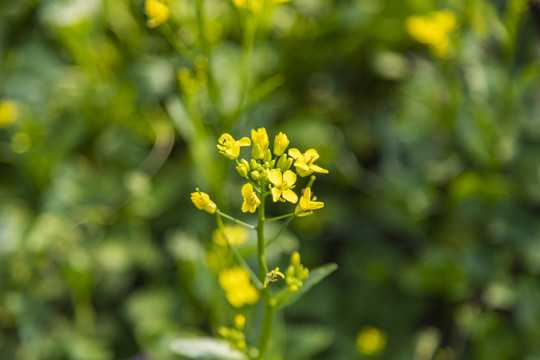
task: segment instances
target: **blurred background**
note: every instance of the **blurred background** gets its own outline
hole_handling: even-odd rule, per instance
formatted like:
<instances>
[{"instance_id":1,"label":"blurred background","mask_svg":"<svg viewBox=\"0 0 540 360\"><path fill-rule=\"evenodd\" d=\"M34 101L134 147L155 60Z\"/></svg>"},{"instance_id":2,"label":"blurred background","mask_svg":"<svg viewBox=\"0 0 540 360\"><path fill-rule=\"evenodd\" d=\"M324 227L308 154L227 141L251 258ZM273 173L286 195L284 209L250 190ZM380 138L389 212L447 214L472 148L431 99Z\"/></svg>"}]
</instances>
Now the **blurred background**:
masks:
<instances>
[{"instance_id":1,"label":"blurred background","mask_svg":"<svg viewBox=\"0 0 540 360\"><path fill-rule=\"evenodd\" d=\"M168 23L149 29L143 0L0 0L0 359L46 359L100 360L111 359L180 359L168 349L169 340L183 334L209 334L228 317L219 310L225 301L209 262L216 251L211 238L215 218L194 208L188 195L198 186L222 207L249 221L239 210L239 179L231 162L218 154L215 144L222 131L243 138L253 128L266 127L271 139L281 130L288 135L292 147L318 149L319 164L331 172L318 178L313 191L326 206L313 216L292 221L285 239L271 253L276 264L283 264L292 251L299 248L304 264L311 268L333 261L340 268L278 317L283 352L274 359L411 359L540 360L540 103L538 15L540 6L536 0L295 0L274 6L260 16L251 48L244 46L249 16L229 0L171 0Z\"/></svg>"}]
</instances>

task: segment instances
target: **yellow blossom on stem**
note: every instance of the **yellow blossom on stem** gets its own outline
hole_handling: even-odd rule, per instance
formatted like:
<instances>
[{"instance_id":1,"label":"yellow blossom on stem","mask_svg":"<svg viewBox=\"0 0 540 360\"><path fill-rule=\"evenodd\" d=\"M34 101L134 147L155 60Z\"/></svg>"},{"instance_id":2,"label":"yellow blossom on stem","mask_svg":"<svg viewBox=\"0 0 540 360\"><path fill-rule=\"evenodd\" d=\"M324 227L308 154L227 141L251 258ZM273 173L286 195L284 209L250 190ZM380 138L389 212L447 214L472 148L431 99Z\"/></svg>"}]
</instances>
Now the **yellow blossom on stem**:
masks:
<instances>
[{"instance_id":1,"label":"yellow blossom on stem","mask_svg":"<svg viewBox=\"0 0 540 360\"><path fill-rule=\"evenodd\" d=\"M148 27L153 28L158 26L166 22L170 15L170 11L166 4L159 0L146 0L145 5L145 13L148 17L147 24Z\"/></svg>"},{"instance_id":2,"label":"yellow blossom on stem","mask_svg":"<svg viewBox=\"0 0 540 360\"><path fill-rule=\"evenodd\" d=\"M311 201L311 190L309 187L305 189L304 193L301 197L299 202L295 210L295 215L299 217L307 216L313 213L313 211L324 207L324 202Z\"/></svg>"},{"instance_id":3,"label":"yellow blossom on stem","mask_svg":"<svg viewBox=\"0 0 540 360\"><path fill-rule=\"evenodd\" d=\"M279 134L275 136L274 143L274 154L277 156L281 156L289 145L289 141L286 135L281 132L279 132Z\"/></svg>"},{"instance_id":4,"label":"yellow blossom on stem","mask_svg":"<svg viewBox=\"0 0 540 360\"><path fill-rule=\"evenodd\" d=\"M297 178L295 174L290 170L284 171L286 172L282 174L281 170L277 169L272 169L268 171L268 177L273 186L270 187L271 192L273 201L276 202L281 198L295 204L298 200L298 196L291 189L293 188Z\"/></svg>"},{"instance_id":5,"label":"yellow blossom on stem","mask_svg":"<svg viewBox=\"0 0 540 360\"><path fill-rule=\"evenodd\" d=\"M227 299L231 305L238 308L248 304L253 305L258 301L259 293L253 284L252 285L249 279L249 275L246 270L241 267L236 267L224 270L219 275L219 282L221 286L225 291Z\"/></svg>"},{"instance_id":6,"label":"yellow blossom on stem","mask_svg":"<svg viewBox=\"0 0 540 360\"><path fill-rule=\"evenodd\" d=\"M303 155L297 148L291 148L288 153L291 157L295 159L294 165L299 175L303 177L310 175L314 172L319 173L328 173L328 170L322 168L313 163L319 158L319 155L315 149L308 149Z\"/></svg>"},{"instance_id":7,"label":"yellow blossom on stem","mask_svg":"<svg viewBox=\"0 0 540 360\"><path fill-rule=\"evenodd\" d=\"M240 147L247 146L251 145L251 141L248 137L244 137L237 141L228 133L223 133L220 137L218 141L218 145L217 146L221 154L232 160L238 158L240 151Z\"/></svg>"},{"instance_id":8,"label":"yellow blossom on stem","mask_svg":"<svg viewBox=\"0 0 540 360\"><path fill-rule=\"evenodd\" d=\"M199 210L203 210L211 214L213 214L216 212L217 208L216 204L210 199L209 195L196 189L198 191L191 193L191 199L194 204Z\"/></svg>"},{"instance_id":9,"label":"yellow blossom on stem","mask_svg":"<svg viewBox=\"0 0 540 360\"><path fill-rule=\"evenodd\" d=\"M279 275L282 279L285 279L285 275L281 272L280 273L279 267L276 267L276 268L267 273L265 279L263 287L265 287L267 286L269 282L276 282Z\"/></svg>"},{"instance_id":10,"label":"yellow blossom on stem","mask_svg":"<svg viewBox=\"0 0 540 360\"><path fill-rule=\"evenodd\" d=\"M257 196L253 189L253 187L249 182L242 187L241 193L244 198L244 201L242 205L242 211L245 212L249 212L253 213L261 203L260 199Z\"/></svg>"},{"instance_id":11,"label":"yellow blossom on stem","mask_svg":"<svg viewBox=\"0 0 540 360\"><path fill-rule=\"evenodd\" d=\"M269 146L269 139L265 128L260 128L257 130L251 130L251 137L253 142L253 146L252 157L255 159L262 159L265 153Z\"/></svg>"}]
</instances>

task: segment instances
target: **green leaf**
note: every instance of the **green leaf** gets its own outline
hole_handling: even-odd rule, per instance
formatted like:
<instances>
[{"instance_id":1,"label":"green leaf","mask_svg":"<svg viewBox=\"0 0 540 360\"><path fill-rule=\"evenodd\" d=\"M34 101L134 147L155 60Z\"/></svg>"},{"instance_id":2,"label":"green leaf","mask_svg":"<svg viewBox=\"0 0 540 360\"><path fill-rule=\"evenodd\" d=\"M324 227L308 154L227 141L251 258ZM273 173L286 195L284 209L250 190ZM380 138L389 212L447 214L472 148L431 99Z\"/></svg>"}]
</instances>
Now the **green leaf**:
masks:
<instances>
[{"instance_id":1,"label":"green leaf","mask_svg":"<svg viewBox=\"0 0 540 360\"><path fill-rule=\"evenodd\" d=\"M282 303L278 303L278 307L285 307L291 305L299 300L308 290L328 276L336 270L337 270L337 264L333 263L329 263L317 268L310 270L309 276L303 283L303 284L296 293L291 294L287 297L286 297ZM275 297L280 298L280 294L279 294ZM283 291L288 291L288 289L284 289Z\"/></svg>"},{"instance_id":2,"label":"green leaf","mask_svg":"<svg viewBox=\"0 0 540 360\"><path fill-rule=\"evenodd\" d=\"M248 360L247 356L243 353L230 347L228 342L208 337L194 337L192 338L180 338L171 342L170 347L171 351L177 354L190 359L219 360Z\"/></svg>"}]
</instances>

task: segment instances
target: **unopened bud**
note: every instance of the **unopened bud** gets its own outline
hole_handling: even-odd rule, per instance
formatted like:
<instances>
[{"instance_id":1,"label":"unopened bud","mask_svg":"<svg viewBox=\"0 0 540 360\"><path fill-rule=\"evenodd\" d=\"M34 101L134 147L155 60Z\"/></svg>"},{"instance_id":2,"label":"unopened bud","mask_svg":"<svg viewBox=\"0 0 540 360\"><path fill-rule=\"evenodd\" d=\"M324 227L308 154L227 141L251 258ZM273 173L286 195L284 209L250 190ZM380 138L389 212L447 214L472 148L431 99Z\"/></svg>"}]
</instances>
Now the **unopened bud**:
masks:
<instances>
[{"instance_id":1,"label":"unopened bud","mask_svg":"<svg viewBox=\"0 0 540 360\"><path fill-rule=\"evenodd\" d=\"M243 164L241 164L236 167L236 168L241 177L247 177L247 176L249 169Z\"/></svg>"},{"instance_id":2,"label":"unopened bud","mask_svg":"<svg viewBox=\"0 0 540 360\"><path fill-rule=\"evenodd\" d=\"M255 159L259 159L263 158L263 154L264 155L261 151L261 148L259 144L258 143L254 143L252 147L252 158Z\"/></svg>"},{"instance_id":3,"label":"unopened bud","mask_svg":"<svg viewBox=\"0 0 540 360\"><path fill-rule=\"evenodd\" d=\"M272 154L270 150L268 148L264 153L263 157L263 161L266 162L270 162L272 159Z\"/></svg>"},{"instance_id":4,"label":"unopened bud","mask_svg":"<svg viewBox=\"0 0 540 360\"><path fill-rule=\"evenodd\" d=\"M274 155L279 156L283 154L289 144L289 141L286 135L281 132L275 137L274 142Z\"/></svg>"}]
</instances>

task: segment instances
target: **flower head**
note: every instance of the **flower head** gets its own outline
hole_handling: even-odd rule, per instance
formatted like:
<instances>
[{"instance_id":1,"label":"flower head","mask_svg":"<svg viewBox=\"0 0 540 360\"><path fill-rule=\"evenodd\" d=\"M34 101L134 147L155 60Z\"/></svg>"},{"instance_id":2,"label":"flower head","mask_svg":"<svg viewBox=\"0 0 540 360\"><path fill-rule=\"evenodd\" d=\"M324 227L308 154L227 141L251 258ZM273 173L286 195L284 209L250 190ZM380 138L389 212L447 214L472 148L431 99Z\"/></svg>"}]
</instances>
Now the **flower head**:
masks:
<instances>
[{"instance_id":1,"label":"flower head","mask_svg":"<svg viewBox=\"0 0 540 360\"><path fill-rule=\"evenodd\" d=\"M214 214L217 209L217 208L216 204L212 201L207 193L202 192L197 189L197 191L192 193L191 194L191 199L194 204L199 210L203 210L211 214Z\"/></svg>"},{"instance_id":2,"label":"flower head","mask_svg":"<svg viewBox=\"0 0 540 360\"><path fill-rule=\"evenodd\" d=\"M246 304L254 304L258 301L259 295L258 291L250 282L248 273L241 267L236 267L224 270L219 275L219 282L222 288L225 290L227 299L232 306L239 308Z\"/></svg>"},{"instance_id":3,"label":"flower head","mask_svg":"<svg viewBox=\"0 0 540 360\"><path fill-rule=\"evenodd\" d=\"M273 186L270 187L271 192L273 201L276 202L281 198L295 204L298 200L298 196L291 189L293 188L297 178L295 174L291 170L287 170L282 174L281 170L277 169L272 169L268 171L268 177Z\"/></svg>"},{"instance_id":4,"label":"flower head","mask_svg":"<svg viewBox=\"0 0 540 360\"><path fill-rule=\"evenodd\" d=\"M253 146L252 157L255 159L262 159L265 153L269 146L269 139L265 128L260 128L257 130L251 130L251 135L253 142Z\"/></svg>"},{"instance_id":5,"label":"flower head","mask_svg":"<svg viewBox=\"0 0 540 360\"><path fill-rule=\"evenodd\" d=\"M242 187L241 193L244 198L244 201L242 205L242 211L245 212L249 212L253 213L261 203L260 199L257 196L253 189L253 187L249 182Z\"/></svg>"},{"instance_id":6,"label":"flower head","mask_svg":"<svg viewBox=\"0 0 540 360\"><path fill-rule=\"evenodd\" d=\"M308 186L305 190L295 210L295 216L301 217L309 215L313 213L313 211L324 207L324 202L311 201L311 190Z\"/></svg>"},{"instance_id":7,"label":"flower head","mask_svg":"<svg viewBox=\"0 0 540 360\"><path fill-rule=\"evenodd\" d=\"M315 149L308 149L303 155L297 148L293 148L288 151L289 156L295 159L294 165L297 171L300 176L305 177L313 173L313 172L320 173L328 173L328 170L322 168L313 163L319 158L319 155Z\"/></svg>"},{"instance_id":8,"label":"flower head","mask_svg":"<svg viewBox=\"0 0 540 360\"><path fill-rule=\"evenodd\" d=\"M166 22L170 15L170 11L166 4L159 0L146 0L145 5L145 13L148 17L147 24L148 27L153 28L158 26Z\"/></svg>"},{"instance_id":9,"label":"flower head","mask_svg":"<svg viewBox=\"0 0 540 360\"><path fill-rule=\"evenodd\" d=\"M447 54L450 50L450 45L449 34L456 28L456 18L455 14L447 10L446 10L432 12L426 16L411 16L406 19L406 27L409 34L418 42L428 45L431 51L437 56L441 57Z\"/></svg>"},{"instance_id":10,"label":"flower head","mask_svg":"<svg viewBox=\"0 0 540 360\"><path fill-rule=\"evenodd\" d=\"M248 137L244 137L237 141L228 133L223 133L220 137L218 141L218 145L217 146L221 154L232 160L238 158L240 151L240 147L247 146L251 145L251 141Z\"/></svg>"},{"instance_id":11,"label":"flower head","mask_svg":"<svg viewBox=\"0 0 540 360\"><path fill-rule=\"evenodd\" d=\"M279 132L279 134L275 137L274 142L274 154L277 156L281 156L284 152L289 144L289 141L286 135L281 132Z\"/></svg>"}]
</instances>

